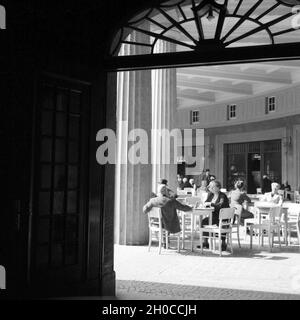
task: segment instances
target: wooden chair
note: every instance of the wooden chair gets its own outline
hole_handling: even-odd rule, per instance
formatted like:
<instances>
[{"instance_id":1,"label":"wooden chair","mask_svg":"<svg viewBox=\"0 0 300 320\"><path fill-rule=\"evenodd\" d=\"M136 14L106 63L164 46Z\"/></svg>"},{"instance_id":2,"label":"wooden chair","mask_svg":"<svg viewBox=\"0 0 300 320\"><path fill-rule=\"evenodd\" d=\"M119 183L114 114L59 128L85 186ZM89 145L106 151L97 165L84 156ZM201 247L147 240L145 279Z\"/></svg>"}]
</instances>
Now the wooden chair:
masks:
<instances>
[{"instance_id":1,"label":"wooden chair","mask_svg":"<svg viewBox=\"0 0 300 320\"><path fill-rule=\"evenodd\" d=\"M149 240L148 251L150 251L152 243L152 237L154 233L158 236L159 246L159 254L161 254L161 250L163 241L163 237L165 237L166 249L168 249L169 245L169 234L167 230L163 229L162 224L162 218L161 209L159 208L152 208L148 213L148 218L149 236ZM178 252L180 252L180 232L175 235L177 236Z\"/></svg>"},{"instance_id":2,"label":"wooden chair","mask_svg":"<svg viewBox=\"0 0 300 320\"><path fill-rule=\"evenodd\" d=\"M253 235L253 230L260 230L260 233L262 241L261 243L263 247L264 244L264 235L268 236L269 248L271 253L273 247L274 241L274 232L276 232L278 236L279 245L281 248L280 230L281 232L281 210L282 210L281 206L271 207L268 214L268 218L262 220L261 223L253 224L250 227L250 249L252 249Z\"/></svg>"},{"instance_id":3,"label":"wooden chair","mask_svg":"<svg viewBox=\"0 0 300 320\"><path fill-rule=\"evenodd\" d=\"M287 228L286 233L287 231L288 241L288 245L292 244L291 243L291 233L293 232L297 233L298 243L299 247L300 245L300 204L296 203L288 203L287 206L288 213ZM286 227L286 225L285 221L281 221L281 226L284 231Z\"/></svg>"},{"instance_id":4,"label":"wooden chair","mask_svg":"<svg viewBox=\"0 0 300 320\"><path fill-rule=\"evenodd\" d=\"M199 229L200 233L200 241L201 253L203 253L203 238L205 237L209 238L213 238L214 244L214 248L212 249L215 249L215 241L218 237L219 241L219 255L221 258L222 254L222 249L221 240L222 234L226 234L227 239L230 244L231 253L233 253L232 236L232 226L235 212L235 208L224 208L220 210L219 217L219 226L215 225L208 225L203 227ZM211 236L203 236L203 232L211 233Z\"/></svg>"},{"instance_id":5,"label":"wooden chair","mask_svg":"<svg viewBox=\"0 0 300 320\"><path fill-rule=\"evenodd\" d=\"M295 203L300 203L300 195L299 191L294 191L294 199Z\"/></svg>"}]
</instances>

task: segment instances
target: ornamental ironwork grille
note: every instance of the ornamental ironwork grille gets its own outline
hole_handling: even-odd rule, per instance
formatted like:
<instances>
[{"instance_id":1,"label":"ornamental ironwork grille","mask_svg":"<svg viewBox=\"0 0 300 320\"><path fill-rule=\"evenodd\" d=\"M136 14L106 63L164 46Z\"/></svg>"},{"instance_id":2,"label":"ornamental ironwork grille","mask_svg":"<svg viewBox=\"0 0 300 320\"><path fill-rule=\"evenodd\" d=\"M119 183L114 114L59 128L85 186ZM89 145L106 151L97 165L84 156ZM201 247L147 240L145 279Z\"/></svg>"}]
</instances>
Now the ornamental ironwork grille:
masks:
<instances>
[{"instance_id":1,"label":"ornamental ironwork grille","mask_svg":"<svg viewBox=\"0 0 300 320\"><path fill-rule=\"evenodd\" d=\"M201 51L208 48L223 48L293 43L299 42L300 36L300 0L294 0L191 0L168 0L139 14L127 22L116 34L110 52L112 56L165 53L184 51ZM160 42L168 44L162 51Z\"/></svg>"}]
</instances>

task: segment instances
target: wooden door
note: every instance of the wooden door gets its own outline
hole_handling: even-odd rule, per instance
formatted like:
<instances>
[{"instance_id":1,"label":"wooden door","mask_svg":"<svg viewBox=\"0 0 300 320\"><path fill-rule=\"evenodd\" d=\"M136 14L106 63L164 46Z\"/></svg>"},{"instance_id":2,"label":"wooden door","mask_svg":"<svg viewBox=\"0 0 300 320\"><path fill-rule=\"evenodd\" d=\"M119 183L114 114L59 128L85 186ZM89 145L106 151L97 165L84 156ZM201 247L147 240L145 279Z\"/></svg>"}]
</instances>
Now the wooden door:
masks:
<instances>
[{"instance_id":1,"label":"wooden door","mask_svg":"<svg viewBox=\"0 0 300 320\"><path fill-rule=\"evenodd\" d=\"M79 82L48 77L43 77L39 82L37 89L36 135L35 140L39 142L35 151L34 182L32 201L33 219L32 226L30 280L31 285L39 291L48 294L55 293L68 294L67 288L73 294L77 284L84 280L86 248L87 202L88 163L89 153L88 145L89 107L89 85Z\"/></svg>"}]
</instances>

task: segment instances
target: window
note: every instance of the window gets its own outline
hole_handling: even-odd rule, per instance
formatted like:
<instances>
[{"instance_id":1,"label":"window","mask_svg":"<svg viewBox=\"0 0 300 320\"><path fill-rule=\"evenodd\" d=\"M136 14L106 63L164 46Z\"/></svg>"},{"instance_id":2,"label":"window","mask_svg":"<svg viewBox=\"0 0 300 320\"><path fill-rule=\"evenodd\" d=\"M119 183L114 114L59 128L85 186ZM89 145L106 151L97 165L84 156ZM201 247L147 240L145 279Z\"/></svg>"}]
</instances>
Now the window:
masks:
<instances>
[{"instance_id":1,"label":"window","mask_svg":"<svg viewBox=\"0 0 300 320\"><path fill-rule=\"evenodd\" d=\"M191 122L192 124L199 123L199 111L192 111L191 114Z\"/></svg>"},{"instance_id":2,"label":"window","mask_svg":"<svg viewBox=\"0 0 300 320\"><path fill-rule=\"evenodd\" d=\"M270 113L271 112L275 112L276 108L276 99L273 95L272 97L267 97L266 100L266 114Z\"/></svg>"},{"instance_id":3,"label":"window","mask_svg":"<svg viewBox=\"0 0 300 320\"><path fill-rule=\"evenodd\" d=\"M232 105L228 105L227 108L227 118L228 120L235 119L236 119L236 105L234 104Z\"/></svg>"}]
</instances>

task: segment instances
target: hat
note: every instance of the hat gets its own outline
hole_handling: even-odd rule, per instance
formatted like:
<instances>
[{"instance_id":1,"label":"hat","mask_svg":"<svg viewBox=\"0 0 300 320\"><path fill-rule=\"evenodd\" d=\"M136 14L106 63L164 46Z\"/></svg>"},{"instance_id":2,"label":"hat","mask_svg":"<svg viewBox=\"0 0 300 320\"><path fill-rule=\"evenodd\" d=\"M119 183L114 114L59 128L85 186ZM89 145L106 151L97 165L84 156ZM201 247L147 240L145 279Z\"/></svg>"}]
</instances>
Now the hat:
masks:
<instances>
[{"instance_id":1,"label":"hat","mask_svg":"<svg viewBox=\"0 0 300 320\"><path fill-rule=\"evenodd\" d=\"M167 185L168 181L169 180L163 179L161 179L158 183L160 184Z\"/></svg>"}]
</instances>

